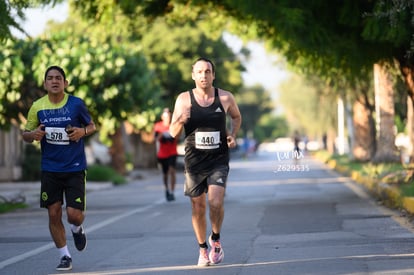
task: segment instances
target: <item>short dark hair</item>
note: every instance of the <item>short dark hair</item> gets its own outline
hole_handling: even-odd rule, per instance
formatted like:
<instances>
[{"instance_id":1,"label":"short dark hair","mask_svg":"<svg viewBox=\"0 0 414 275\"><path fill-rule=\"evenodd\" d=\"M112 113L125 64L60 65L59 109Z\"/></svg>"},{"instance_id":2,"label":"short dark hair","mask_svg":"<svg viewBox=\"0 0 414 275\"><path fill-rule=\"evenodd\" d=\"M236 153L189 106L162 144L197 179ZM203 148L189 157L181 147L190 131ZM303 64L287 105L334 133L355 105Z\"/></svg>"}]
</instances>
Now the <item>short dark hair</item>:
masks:
<instances>
[{"instance_id":1,"label":"short dark hair","mask_svg":"<svg viewBox=\"0 0 414 275\"><path fill-rule=\"evenodd\" d=\"M60 72L64 79L65 80L66 80L66 76L64 71L61 67L54 65L49 67L48 67L45 73L44 78L46 80L48 72L52 70L56 70Z\"/></svg>"},{"instance_id":2,"label":"short dark hair","mask_svg":"<svg viewBox=\"0 0 414 275\"><path fill-rule=\"evenodd\" d=\"M215 66L213 62L211 60L204 57L202 57L198 58L193 64L192 67L194 67L195 63L197 63L199 61L204 61L210 63L212 67L212 71L214 74L215 70Z\"/></svg>"}]
</instances>

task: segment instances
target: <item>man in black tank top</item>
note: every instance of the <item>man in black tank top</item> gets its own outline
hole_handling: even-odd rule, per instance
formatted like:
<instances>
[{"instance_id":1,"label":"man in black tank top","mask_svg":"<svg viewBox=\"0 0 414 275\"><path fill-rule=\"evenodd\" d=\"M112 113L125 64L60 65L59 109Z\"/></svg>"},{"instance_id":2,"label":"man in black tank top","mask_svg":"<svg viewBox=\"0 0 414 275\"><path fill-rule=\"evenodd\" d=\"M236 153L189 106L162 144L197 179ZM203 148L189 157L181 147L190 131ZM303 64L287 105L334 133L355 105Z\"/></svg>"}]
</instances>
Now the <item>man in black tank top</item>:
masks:
<instances>
[{"instance_id":1,"label":"man in black tank top","mask_svg":"<svg viewBox=\"0 0 414 275\"><path fill-rule=\"evenodd\" d=\"M170 127L170 134L174 137L178 136L184 128L185 136L185 185L184 189L185 195L190 197L192 206L192 224L200 250L198 262L198 266L206 266L220 263L224 257L224 253L220 239L220 233L224 216L224 198L229 166L229 148L236 147L236 136L241 124L241 115L239 109L232 93L212 86L215 76L214 64L206 58L200 58L193 64L192 78L195 82L195 88L189 91L183 92L177 97ZM212 232L209 236L210 251L209 252L206 237L207 230L206 205L206 197L208 193L210 220ZM231 120L231 129L226 129L226 120L227 114Z\"/></svg>"}]
</instances>

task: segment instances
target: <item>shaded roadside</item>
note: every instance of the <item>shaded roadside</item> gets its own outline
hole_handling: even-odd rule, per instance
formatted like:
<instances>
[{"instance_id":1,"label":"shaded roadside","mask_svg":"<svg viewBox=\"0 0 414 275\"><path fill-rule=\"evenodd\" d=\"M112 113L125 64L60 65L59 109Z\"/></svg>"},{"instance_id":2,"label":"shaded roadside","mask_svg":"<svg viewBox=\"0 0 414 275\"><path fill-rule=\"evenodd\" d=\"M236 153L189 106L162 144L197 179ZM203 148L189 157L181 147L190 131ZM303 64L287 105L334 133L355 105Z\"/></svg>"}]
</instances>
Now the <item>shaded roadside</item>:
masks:
<instances>
[{"instance_id":1,"label":"shaded roadside","mask_svg":"<svg viewBox=\"0 0 414 275\"><path fill-rule=\"evenodd\" d=\"M370 194L374 196L378 200L379 200L385 205L390 208L399 209L407 214L414 215L414 197L410 197L404 196L399 188L395 186L389 184L381 180L376 179L368 176L363 175L357 171L355 171L350 168L346 166L341 165L337 162L333 160L324 161L327 166L341 174L348 176L357 183L361 185L368 190Z\"/></svg>"}]
</instances>

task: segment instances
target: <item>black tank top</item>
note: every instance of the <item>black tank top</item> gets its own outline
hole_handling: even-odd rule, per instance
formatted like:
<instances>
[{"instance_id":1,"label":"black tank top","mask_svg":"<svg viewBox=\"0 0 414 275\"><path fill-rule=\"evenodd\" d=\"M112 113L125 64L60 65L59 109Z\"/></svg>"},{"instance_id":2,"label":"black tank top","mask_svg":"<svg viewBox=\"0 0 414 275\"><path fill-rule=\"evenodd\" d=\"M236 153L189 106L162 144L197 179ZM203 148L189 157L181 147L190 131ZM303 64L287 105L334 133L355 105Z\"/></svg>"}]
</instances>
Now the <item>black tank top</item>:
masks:
<instances>
[{"instance_id":1,"label":"black tank top","mask_svg":"<svg viewBox=\"0 0 414 275\"><path fill-rule=\"evenodd\" d=\"M195 99L194 94L192 90L189 90L191 102L191 113L190 117L184 126L185 134L185 162L186 170L194 172L199 172L208 170L219 165L227 165L229 160L229 153L226 138L226 114L220 100L217 87L215 89L215 95L214 102L210 105L206 107L200 106Z\"/></svg>"}]
</instances>

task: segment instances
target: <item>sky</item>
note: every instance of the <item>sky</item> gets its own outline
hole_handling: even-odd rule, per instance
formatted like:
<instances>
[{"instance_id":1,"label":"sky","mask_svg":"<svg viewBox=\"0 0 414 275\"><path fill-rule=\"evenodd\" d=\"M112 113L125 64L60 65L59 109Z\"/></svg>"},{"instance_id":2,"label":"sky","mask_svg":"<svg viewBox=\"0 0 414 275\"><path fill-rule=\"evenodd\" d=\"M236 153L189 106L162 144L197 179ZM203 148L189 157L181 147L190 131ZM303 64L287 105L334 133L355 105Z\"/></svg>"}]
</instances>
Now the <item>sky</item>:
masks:
<instances>
[{"instance_id":1,"label":"sky","mask_svg":"<svg viewBox=\"0 0 414 275\"><path fill-rule=\"evenodd\" d=\"M277 99L278 95L278 88L281 82L287 79L289 73L285 70L280 62L281 58L273 54L268 54L265 49L262 43L254 41L256 42L249 42L246 46L251 52L250 60L244 60L242 61L247 70L246 72L242 73L242 76L245 86L252 86L256 84L262 85L272 96L272 98ZM53 7L49 6L38 9L28 9L26 12L26 20L22 25L24 29L29 35L34 36L40 35L43 31L48 21L51 20L61 22L67 18L68 10L68 3L63 3ZM235 52L239 52L242 46L242 42L237 36L226 33L224 39ZM16 33L14 32L17 37L22 37L22 34Z\"/></svg>"},{"instance_id":2,"label":"sky","mask_svg":"<svg viewBox=\"0 0 414 275\"><path fill-rule=\"evenodd\" d=\"M25 11L26 19L22 25L24 30L31 36L36 36L42 33L48 21L51 20L55 21L62 22L67 18L68 10L68 5L65 1L65 3L59 4L53 7L49 5L43 8L32 9L28 9ZM12 32L19 37L23 37L22 33Z\"/></svg>"},{"instance_id":3,"label":"sky","mask_svg":"<svg viewBox=\"0 0 414 275\"><path fill-rule=\"evenodd\" d=\"M248 60L244 60L242 61L247 70L247 71L241 74L247 86L258 84L262 85L267 90L270 92L278 87L279 84L289 76L289 73L283 67L282 58L274 54L267 53L263 43L256 41L248 42L246 47L252 52ZM243 42L237 36L227 33L224 34L224 39L228 44L237 54L240 50L243 45Z\"/></svg>"}]
</instances>

